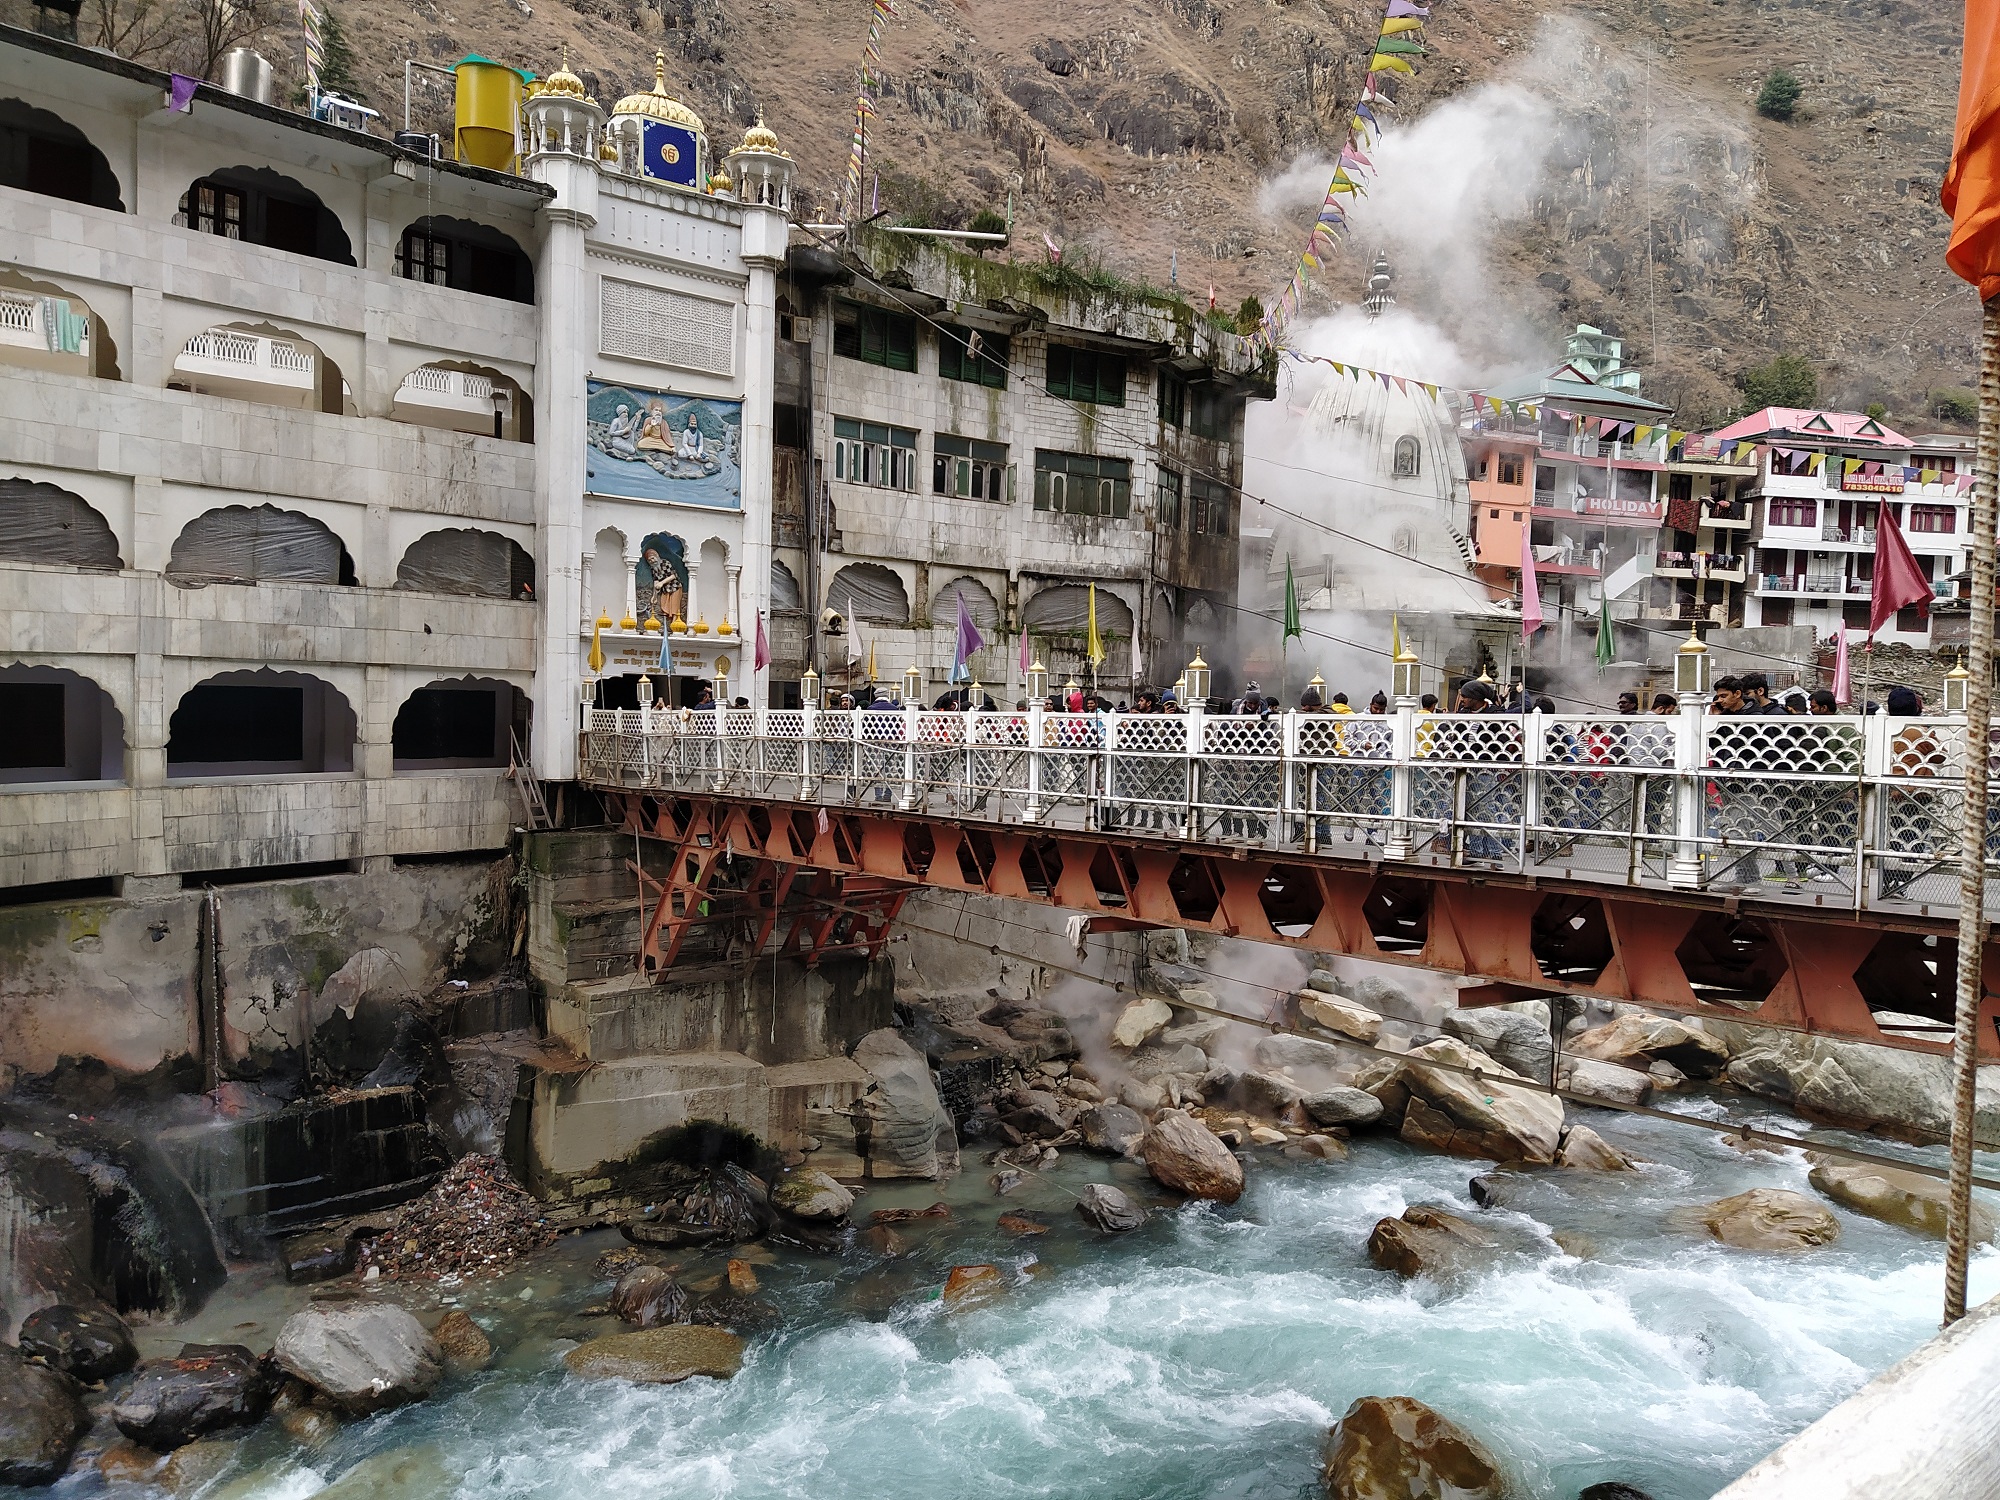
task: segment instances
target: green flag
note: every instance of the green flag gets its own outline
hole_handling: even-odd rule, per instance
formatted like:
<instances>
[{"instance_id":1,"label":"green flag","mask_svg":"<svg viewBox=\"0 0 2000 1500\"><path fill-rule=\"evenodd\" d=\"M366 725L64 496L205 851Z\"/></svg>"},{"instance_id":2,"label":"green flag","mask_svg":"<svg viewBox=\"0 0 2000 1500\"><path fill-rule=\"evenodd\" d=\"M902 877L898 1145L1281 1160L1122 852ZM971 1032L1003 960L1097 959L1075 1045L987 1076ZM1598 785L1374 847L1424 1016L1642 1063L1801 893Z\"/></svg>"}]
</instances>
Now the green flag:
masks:
<instances>
[{"instance_id":1,"label":"green flag","mask_svg":"<svg viewBox=\"0 0 2000 1500\"><path fill-rule=\"evenodd\" d=\"M1289 552L1287 558L1283 631L1282 642L1293 638L1302 638L1303 633L1296 586Z\"/></svg>"},{"instance_id":2,"label":"green flag","mask_svg":"<svg viewBox=\"0 0 2000 1500\"><path fill-rule=\"evenodd\" d=\"M1600 601L1600 615L1595 654L1595 660L1600 669L1607 668L1615 660L1615 646L1612 625L1608 610L1608 598Z\"/></svg>"}]
</instances>

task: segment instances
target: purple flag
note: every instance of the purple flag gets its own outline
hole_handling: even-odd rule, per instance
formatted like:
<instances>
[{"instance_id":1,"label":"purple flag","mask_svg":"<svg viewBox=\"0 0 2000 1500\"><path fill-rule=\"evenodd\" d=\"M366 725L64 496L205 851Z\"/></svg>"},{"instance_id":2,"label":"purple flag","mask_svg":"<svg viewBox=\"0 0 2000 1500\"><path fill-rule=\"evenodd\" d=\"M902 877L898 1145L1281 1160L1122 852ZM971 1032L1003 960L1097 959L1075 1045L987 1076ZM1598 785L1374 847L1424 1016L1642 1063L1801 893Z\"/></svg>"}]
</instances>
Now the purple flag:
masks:
<instances>
[{"instance_id":1,"label":"purple flag","mask_svg":"<svg viewBox=\"0 0 2000 1500\"><path fill-rule=\"evenodd\" d=\"M170 76L169 107L173 112L191 113L191 106L196 89L201 80L172 72Z\"/></svg>"},{"instance_id":2,"label":"purple flag","mask_svg":"<svg viewBox=\"0 0 2000 1500\"><path fill-rule=\"evenodd\" d=\"M955 591L957 607L955 658L950 680L956 682L967 680L966 664L970 656L986 644L970 615L963 588Z\"/></svg>"},{"instance_id":3,"label":"purple flag","mask_svg":"<svg viewBox=\"0 0 2000 1500\"><path fill-rule=\"evenodd\" d=\"M1405 18L1426 18L1429 13L1428 7L1419 6L1408 0L1389 0L1385 16L1390 19Z\"/></svg>"},{"instance_id":4,"label":"purple flag","mask_svg":"<svg viewBox=\"0 0 2000 1500\"><path fill-rule=\"evenodd\" d=\"M761 671L770 664L772 657L770 645L766 631L763 611L759 610L757 614L753 664L753 670Z\"/></svg>"}]
</instances>

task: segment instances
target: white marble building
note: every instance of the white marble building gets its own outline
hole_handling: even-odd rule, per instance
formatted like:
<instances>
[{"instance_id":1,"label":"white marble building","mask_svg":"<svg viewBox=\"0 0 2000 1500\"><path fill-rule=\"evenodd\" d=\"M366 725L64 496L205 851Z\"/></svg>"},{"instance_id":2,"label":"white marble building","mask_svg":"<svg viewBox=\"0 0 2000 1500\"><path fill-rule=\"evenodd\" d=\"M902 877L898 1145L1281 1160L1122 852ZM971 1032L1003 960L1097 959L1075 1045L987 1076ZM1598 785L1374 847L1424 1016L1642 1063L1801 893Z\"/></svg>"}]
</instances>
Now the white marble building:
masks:
<instances>
[{"instance_id":1,"label":"white marble building","mask_svg":"<svg viewBox=\"0 0 2000 1500\"><path fill-rule=\"evenodd\" d=\"M260 867L277 872L500 848L520 816L504 770L518 741L546 780L574 775L577 708L595 637L611 678L661 656L634 579L649 537L691 625L672 652L684 671L742 682L769 575L771 348L776 273L784 254L791 164L765 131L715 163L698 120L656 88L603 109L565 72L531 88L526 146L510 174L459 165L204 86L185 112L169 108L167 75L49 38L0 28L0 709L15 732L0 759L0 886L177 889L185 877ZM623 394L641 398L621 449L591 419ZM684 181L659 180L645 153L677 131Z\"/></svg>"}]
</instances>

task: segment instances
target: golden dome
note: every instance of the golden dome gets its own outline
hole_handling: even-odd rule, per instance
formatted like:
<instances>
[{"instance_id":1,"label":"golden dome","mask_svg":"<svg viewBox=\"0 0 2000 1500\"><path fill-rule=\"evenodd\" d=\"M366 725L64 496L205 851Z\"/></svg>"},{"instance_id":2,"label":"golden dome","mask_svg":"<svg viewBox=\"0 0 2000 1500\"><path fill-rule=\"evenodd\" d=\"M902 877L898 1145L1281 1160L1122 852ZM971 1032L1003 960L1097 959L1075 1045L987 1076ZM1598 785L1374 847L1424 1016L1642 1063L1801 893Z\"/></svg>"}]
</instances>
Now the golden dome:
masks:
<instances>
[{"instance_id":1,"label":"golden dome","mask_svg":"<svg viewBox=\"0 0 2000 1500\"><path fill-rule=\"evenodd\" d=\"M629 95L619 100L612 110L614 116L639 116L679 125L700 133L704 128L701 120L693 111L667 94L665 87L663 52L656 52L655 82L652 91Z\"/></svg>"},{"instance_id":2,"label":"golden dome","mask_svg":"<svg viewBox=\"0 0 2000 1500\"><path fill-rule=\"evenodd\" d=\"M708 184L709 190L712 195L723 195L731 193L734 187L733 181L726 169L719 169L710 176Z\"/></svg>"},{"instance_id":3,"label":"golden dome","mask_svg":"<svg viewBox=\"0 0 2000 1500\"><path fill-rule=\"evenodd\" d=\"M581 79L567 69L567 49L565 44L562 50L559 68L543 80L537 92L581 99L585 97L585 88Z\"/></svg>"},{"instance_id":4,"label":"golden dome","mask_svg":"<svg viewBox=\"0 0 2000 1500\"><path fill-rule=\"evenodd\" d=\"M740 149L747 151L754 151L781 154L779 138L765 125L761 113L756 123L745 132Z\"/></svg>"}]
</instances>

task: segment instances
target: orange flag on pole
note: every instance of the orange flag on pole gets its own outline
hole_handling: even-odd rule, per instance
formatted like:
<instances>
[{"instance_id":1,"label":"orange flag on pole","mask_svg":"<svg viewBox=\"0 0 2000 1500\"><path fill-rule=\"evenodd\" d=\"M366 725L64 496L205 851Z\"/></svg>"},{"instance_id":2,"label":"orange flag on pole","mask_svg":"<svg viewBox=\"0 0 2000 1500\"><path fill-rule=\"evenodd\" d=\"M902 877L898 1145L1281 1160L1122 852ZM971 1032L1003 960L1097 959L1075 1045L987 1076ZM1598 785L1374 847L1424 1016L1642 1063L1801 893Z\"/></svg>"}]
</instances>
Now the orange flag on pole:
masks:
<instances>
[{"instance_id":1,"label":"orange flag on pole","mask_svg":"<svg viewBox=\"0 0 2000 1500\"><path fill-rule=\"evenodd\" d=\"M1966 0L1961 83L1952 160L1940 193L1941 206L1954 220L1945 260L1952 271L1977 286L1983 301L2000 295L2000 0Z\"/></svg>"}]
</instances>

